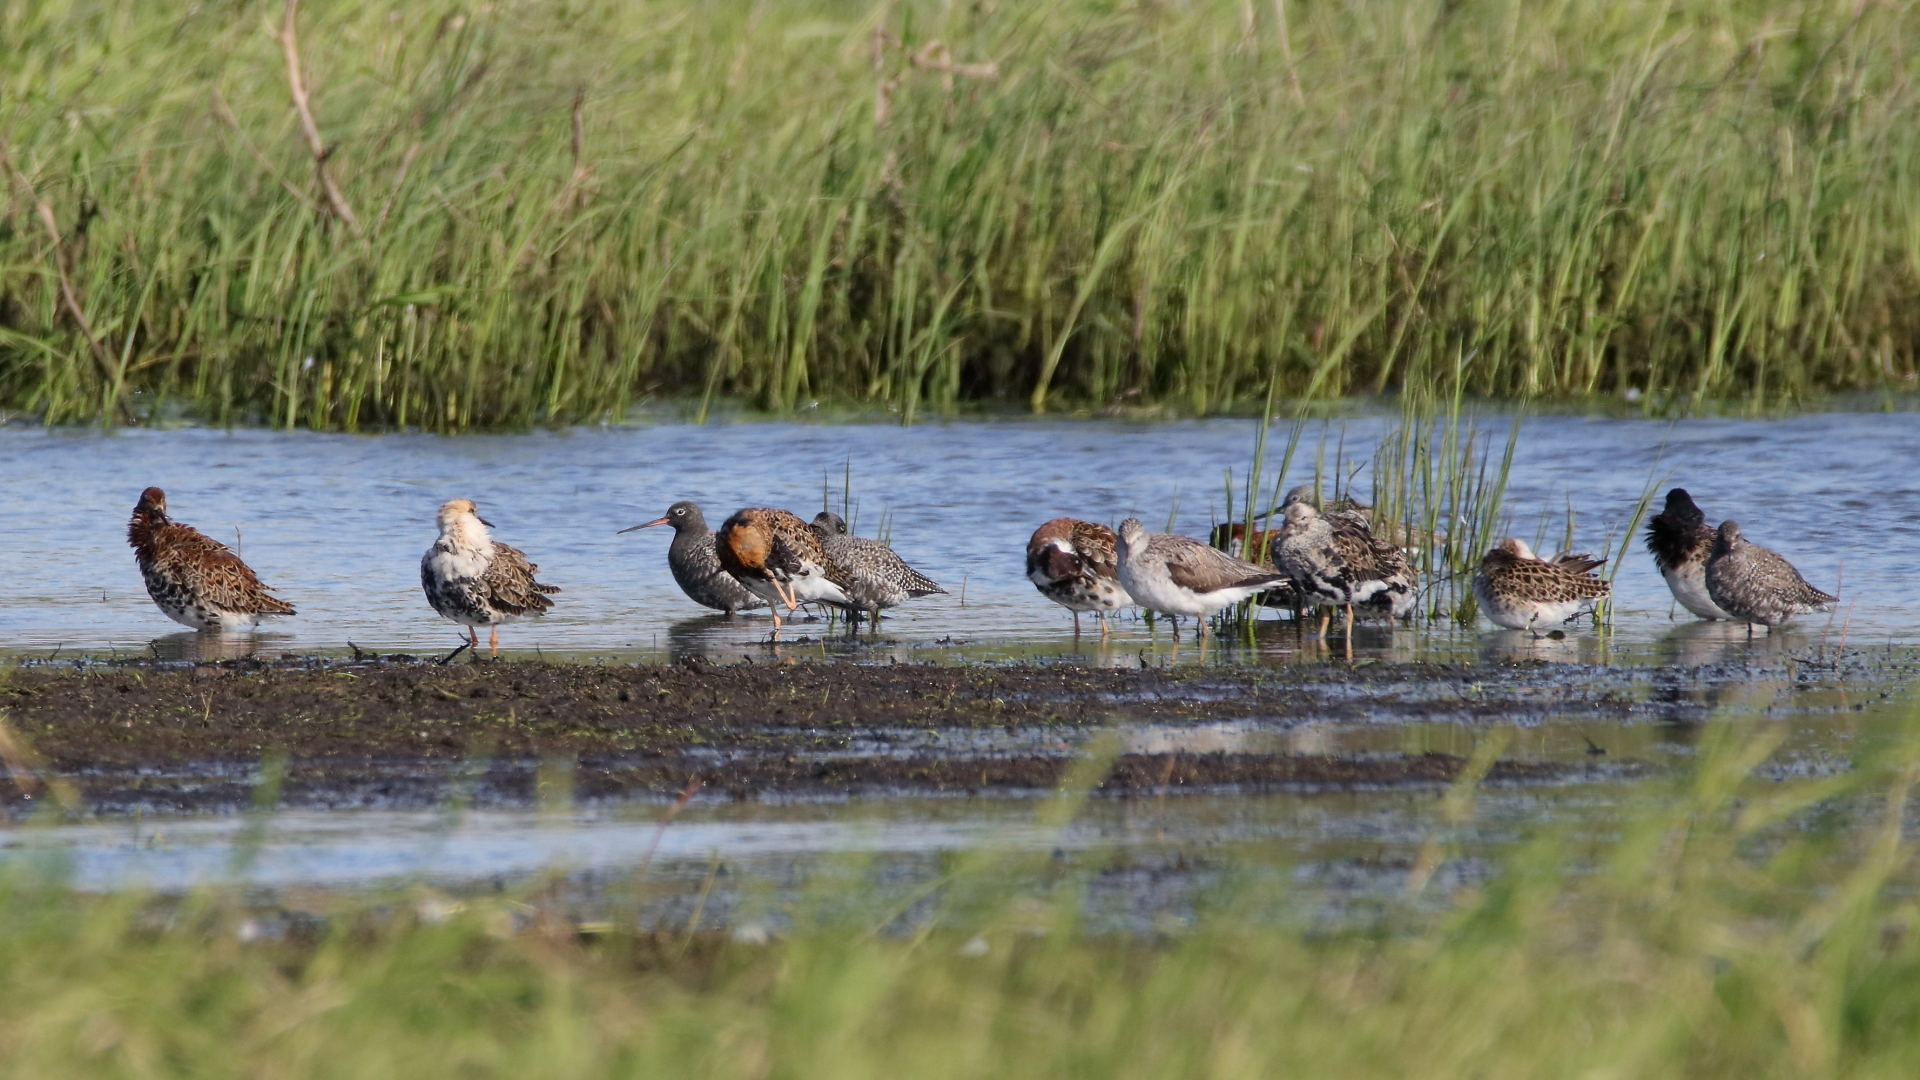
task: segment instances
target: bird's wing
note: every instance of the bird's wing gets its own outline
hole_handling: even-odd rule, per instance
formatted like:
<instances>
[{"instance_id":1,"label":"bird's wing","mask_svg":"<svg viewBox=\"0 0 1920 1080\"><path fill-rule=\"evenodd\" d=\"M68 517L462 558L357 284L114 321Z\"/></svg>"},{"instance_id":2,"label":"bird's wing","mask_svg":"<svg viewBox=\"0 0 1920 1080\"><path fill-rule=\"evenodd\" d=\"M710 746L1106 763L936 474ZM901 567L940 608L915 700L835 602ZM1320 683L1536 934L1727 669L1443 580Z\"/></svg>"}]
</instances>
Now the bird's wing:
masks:
<instances>
[{"instance_id":1,"label":"bird's wing","mask_svg":"<svg viewBox=\"0 0 1920 1080\"><path fill-rule=\"evenodd\" d=\"M1369 528L1355 520L1350 514L1332 520L1332 547L1334 552L1353 578L1359 581L1385 581L1401 577L1411 582L1413 575L1412 567L1401 550L1391 543L1374 535Z\"/></svg>"},{"instance_id":2,"label":"bird's wing","mask_svg":"<svg viewBox=\"0 0 1920 1080\"><path fill-rule=\"evenodd\" d=\"M170 522L154 531L155 568L195 581L197 591L208 603L227 611L255 614L294 614L294 608L272 595L273 590L260 581L254 572L230 549L188 525Z\"/></svg>"},{"instance_id":3,"label":"bird's wing","mask_svg":"<svg viewBox=\"0 0 1920 1080\"><path fill-rule=\"evenodd\" d=\"M497 540L494 544L494 556L482 578L494 606L509 615L542 614L553 605L545 596L561 592L558 587L539 583L535 578L538 568L519 550Z\"/></svg>"},{"instance_id":4,"label":"bird's wing","mask_svg":"<svg viewBox=\"0 0 1920 1080\"><path fill-rule=\"evenodd\" d=\"M1110 579L1115 578L1117 573L1116 536L1110 528L1093 522L1076 521L1071 534L1072 546L1091 571L1098 576Z\"/></svg>"},{"instance_id":5,"label":"bird's wing","mask_svg":"<svg viewBox=\"0 0 1920 1080\"><path fill-rule=\"evenodd\" d=\"M1281 580L1284 576L1227 554L1195 540L1182 537L1175 542L1158 545L1158 553L1165 561L1170 578L1178 586L1200 593L1208 593L1227 588L1268 584Z\"/></svg>"}]
</instances>

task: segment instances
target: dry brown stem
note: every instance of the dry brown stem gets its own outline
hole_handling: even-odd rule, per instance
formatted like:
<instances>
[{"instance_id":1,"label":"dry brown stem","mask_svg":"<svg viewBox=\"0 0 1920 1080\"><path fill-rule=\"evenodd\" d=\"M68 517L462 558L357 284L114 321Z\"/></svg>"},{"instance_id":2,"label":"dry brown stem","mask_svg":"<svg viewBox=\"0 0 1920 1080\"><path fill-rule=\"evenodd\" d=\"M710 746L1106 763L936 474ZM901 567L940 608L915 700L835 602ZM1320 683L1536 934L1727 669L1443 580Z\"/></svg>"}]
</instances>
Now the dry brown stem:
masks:
<instances>
[{"instance_id":1,"label":"dry brown stem","mask_svg":"<svg viewBox=\"0 0 1920 1080\"><path fill-rule=\"evenodd\" d=\"M120 374L107 348L94 331L72 277L69 250L59 230L54 210L36 191L30 179L15 164L5 143L0 141L0 164L21 188L35 209L36 215L48 237L62 309L81 332L95 361L108 385L115 388L114 409L121 419L130 422L135 419L120 394Z\"/></svg>"},{"instance_id":2,"label":"dry brown stem","mask_svg":"<svg viewBox=\"0 0 1920 1080\"><path fill-rule=\"evenodd\" d=\"M941 41L935 38L908 56L908 67L897 72L877 85L874 112L875 128L884 126L891 114L893 97L912 69L940 72L943 91L951 94L956 76L994 81L999 75L998 63L957 63L952 60L950 49ZM872 40L872 53L875 70L881 70L883 50L890 45L905 46L877 27Z\"/></svg>"},{"instance_id":3,"label":"dry brown stem","mask_svg":"<svg viewBox=\"0 0 1920 1080\"><path fill-rule=\"evenodd\" d=\"M321 207L296 185L284 177L246 135L218 87L213 87L210 92L211 102L215 116L230 128L242 146L263 170L271 176L290 194L303 205L313 212L321 212Z\"/></svg>"},{"instance_id":4,"label":"dry brown stem","mask_svg":"<svg viewBox=\"0 0 1920 1080\"><path fill-rule=\"evenodd\" d=\"M332 176L327 164L332 152L325 144L311 110L310 97L300 60L296 30L297 0L287 0L278 39L284 54L290 91L302 131L313 159L317 179L331 212L344 223L353 235L358 236L362 233L359 221Z\"/></svg>"}]
</instances>

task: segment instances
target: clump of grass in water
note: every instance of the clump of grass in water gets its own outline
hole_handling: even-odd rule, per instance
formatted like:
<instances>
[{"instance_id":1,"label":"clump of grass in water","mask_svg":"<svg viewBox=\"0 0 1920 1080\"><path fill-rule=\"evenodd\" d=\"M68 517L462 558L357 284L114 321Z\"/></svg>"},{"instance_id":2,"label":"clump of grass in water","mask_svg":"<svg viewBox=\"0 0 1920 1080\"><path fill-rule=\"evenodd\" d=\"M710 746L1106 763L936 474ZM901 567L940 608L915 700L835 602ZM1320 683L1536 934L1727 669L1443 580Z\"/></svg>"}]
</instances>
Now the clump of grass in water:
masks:
<instances>
[{"instance_id":1,"label":"clump of grass in water","mask_svg":"<svg viewBox=\"0 0 1920 1080\"><path fill-rule=\"evenodd\" d=\"M1466 414L1459 395L1440 402L1411 394L1402 400L1400 423L1380 438L1367 465L1347 463L1344 430L1337 439L1331 468L1326 461L1327 433L1324 423L1316 448L1310 484L1326 498L1360 497L1353 484L1364 468L1372 480L1369 497L1376 534L1399 537L1421 577L1422 611L1427 619L1471 623L1476 615L1470 580L1474 568L1494 542L1504 506L1506 485L1521 428L1521 416L1515 414L1499 458L1492 457L1493 437ZM1254 459L1242 497L1244 534L1279 525L1278 515L1264 516L1253 507L1277 508L1293 476L1291 467L1309 421L1296 416L1266 499L1258 501L1268 425L1264 421L1256 438ZM1228 471L1226 520L1234 521L1235 487ZM1266 552L1255 550L1244 557L1261 559Z\"/></svg>"},{"instance_id":2,"label":"clump of grass in water","mask_svg":"<svg viewBox=\"0 0 1920 1080\"><path fill-rule=\"evenodd\" d=\"M1920 1060L1920 1028L1911 1023L1911 988L1920 977L1912 845L1901 829L1920 756L1920 715L1907 706L1866 714L1851 769L1823 777L1754 775L1785 743L1785 728L1727 715L1702 726L1695 754L1624 795L1612 829L1541 824L1500 850L1488 877L1440 891L1457 832L1477 820L1473 777L1499 755L1494 731L1427 823L1434 835L1379 919L1329 920L1307 887L1278 915L1272 894L1225 887L1206 898L1192 926L1148 934L1086 930L1080 878L1054 864L1052 900L996 895L994 876L1015 854L971 852L929 886L926 921L883 929L846 913L871 910L837 895L769 944L680 928L575 927L532 895L454 905L431 895L329 901L335 913L294 921L277 937L233 890L162 903L138 893L78 893L11 860L0 877L0 972L12 994L0 1022L0 1052L21 1076L694 1076L1137 1077L1330 1075L1371 1077L1586 1076L1737 1078L1909 1075ZM1081 797L1071 790L1039 808L1041 828L1073 821ZM1099 780L1098 763L1078 776L1081 792Z\"/></svg>"},{"instance_id":3,"label":"clump of grass in water","mask_svg":"<svg viewBox=\"0 0 1920 1080\"><path fill-rule=\"evenodd\" d=\"M1440 7L1418 0L1328 6L885 3L483 5L452 13L309 0L295 12L293 50L260 31L257 8L26 0L0 10L9 210L0 230L0 406L58 422L171 416L344 430L414 426L436 430L620 419L638 399L683 397L788 412L817 400L893 407L905 418L986 403L1050 410L1155 404L1197 414L1247 409L1269 391L1312 401L1398 389L1536 398L1627 394L1657 411L1782 407L1831 388L1914 386L1920 298L1909 247L1920 144L1905 44L1920 34L1920 8L1806 4L1785 24L1766 5L1580 1L1522 15L1510 2ZM301 58L313 132L289 110L288 54Z\"/></svg>"}]
</instances>

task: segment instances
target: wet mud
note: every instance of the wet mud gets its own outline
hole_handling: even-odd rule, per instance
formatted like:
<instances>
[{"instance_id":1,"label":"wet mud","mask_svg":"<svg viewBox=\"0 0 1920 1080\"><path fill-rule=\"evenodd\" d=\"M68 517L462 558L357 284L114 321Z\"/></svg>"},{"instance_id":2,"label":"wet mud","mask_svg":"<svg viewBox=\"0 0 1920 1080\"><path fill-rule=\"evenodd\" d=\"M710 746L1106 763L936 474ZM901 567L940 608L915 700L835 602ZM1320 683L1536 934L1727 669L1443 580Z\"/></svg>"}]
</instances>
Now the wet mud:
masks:
<instances>
[{"instance_id":1,"label":"wet mud","mask_svg":"<svg viewBox=\"0 0 1920 1080\"><path fill-rule=\"evenodd\" d=\"M410 658L171 665L144 663L21 666L1 684L0 806L17 818L56 798L95 813L238 810L267 797L286 808L526 805L559 797L581 802L673 799L692 789L709 799L1038 792L1056 787L1102 729L1125 732L1097 789L1123 795L1265 790L1344 791L1451 784L1465 764L1465 753L1331 751L1152 739L1184 725L1243 723L1263 731L1532 723L1694 726L1720 705L1766 686L1767 707L1814 713L1859 707L1834 687L1856 686L1859 701L1887 695L1911 674L1911 659L1860 659L1828 664L1619 667L1542 663L1102 669L1068 663L961 667L837 663L610 666L501 662L443 666ZM1590 754L1570 760L1499 760L1485 778L1490 783L1563 783L1640 776L1658 767L1588 742Z\"/></svg>"}]
</instances>

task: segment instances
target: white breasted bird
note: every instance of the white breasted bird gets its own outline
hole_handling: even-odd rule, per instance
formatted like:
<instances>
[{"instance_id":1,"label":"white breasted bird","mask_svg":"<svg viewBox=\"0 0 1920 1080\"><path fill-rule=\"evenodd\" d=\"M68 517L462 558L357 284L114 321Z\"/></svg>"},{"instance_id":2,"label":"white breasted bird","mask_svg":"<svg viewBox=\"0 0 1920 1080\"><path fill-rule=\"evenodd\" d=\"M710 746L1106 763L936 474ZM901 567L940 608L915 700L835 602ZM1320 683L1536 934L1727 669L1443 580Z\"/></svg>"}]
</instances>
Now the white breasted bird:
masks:
<instances>
[{"instance_id":1,"label":"white breasted bird","mask_svg":"<svg viewBox=\"0 0 1920 1080\"><path fill-rule=\"evenodd\" d=\"M478 515L474 502L458 497L441 505L436 518L440 536L424 555L421 562L422 586L429 604L443 617L469 628L469 644L477 648L477 627L490 627L489 656L497 656L498 628L501 623L542 615L553 606L547 596L561 592L558 587L542 584L535 577L538 567L512 546L492 540L488 531L490 524Z\"/></svg>"},{"instance_id":2,"label":"white breasted bird","mask_svg":"<svg viewBox=\"0 0 1920 1080\"><path fill-rule=\"evenodd\" d=\"M1229 555L1195 538L1171 534L1147 533L1138 518L1127 518L1118 529L1117 576L1123 588L1141 606L1174 617L1176 641L1178 616L1189 615L1199 620L1201 638L1208 636L1207 618L1229 606L1267 590L1286 576Z\"/></svg>"}]
</instances>

